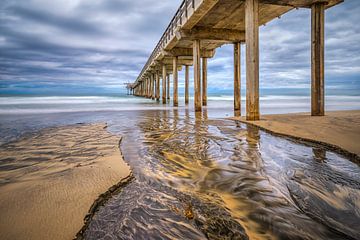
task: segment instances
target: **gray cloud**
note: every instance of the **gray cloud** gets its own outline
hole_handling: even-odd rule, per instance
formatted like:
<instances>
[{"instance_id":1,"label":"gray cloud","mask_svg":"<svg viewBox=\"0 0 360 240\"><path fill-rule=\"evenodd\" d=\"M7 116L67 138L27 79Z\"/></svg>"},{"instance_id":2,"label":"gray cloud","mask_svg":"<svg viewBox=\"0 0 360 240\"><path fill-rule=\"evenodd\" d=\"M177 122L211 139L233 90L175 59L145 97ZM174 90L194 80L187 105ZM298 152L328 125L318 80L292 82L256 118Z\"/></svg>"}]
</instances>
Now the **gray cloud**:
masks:
<instances>
[{"instance_id":1,"label":"gray cloud","mask_svg":"<svg viewBox=\"0 0 360 240\"><path fill-rule=\"evenodd\" d=\"M100 1L78 0L3 0L0 9L0 83L1 89L21 83L29 84L34 83L52 86L59 84L95 85L111 87L134 81L179 5L181 1L129 0L108 0ZM260 75L262 87L308 87L310 82L310 12L307 8L285 14L281 19L276 19L260 29L261 55ZM326 70L327 82L329 86L355 87L360 89L360 25L360 2L356 0L348 0L326 12ZM233 77L232 45L227 45L217 50L215 58L209 60L209 87L219 89L232 89ZM244 62L245 48L242 46L242 69L245 69ZM245 79L244 70L241 78Z\"/></svg>"}]
</instances>

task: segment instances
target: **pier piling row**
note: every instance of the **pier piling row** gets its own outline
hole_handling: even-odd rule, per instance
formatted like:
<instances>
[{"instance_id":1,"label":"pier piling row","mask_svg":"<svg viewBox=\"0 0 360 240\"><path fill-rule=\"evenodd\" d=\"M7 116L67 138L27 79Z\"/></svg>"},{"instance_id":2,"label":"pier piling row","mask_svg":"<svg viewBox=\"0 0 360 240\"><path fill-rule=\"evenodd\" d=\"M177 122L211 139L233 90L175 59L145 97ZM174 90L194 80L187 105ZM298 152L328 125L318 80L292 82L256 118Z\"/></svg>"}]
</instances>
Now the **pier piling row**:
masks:
<instances>
[{"instance_id":1,"label":"pier piling row","mask_svg":"<svg viewBox=\"0 0 360 240\"><path fill-rule=\"evenodd\" d=\"M201 111L203 106L207 106L207 59L214 57L216 49L225 44L234 44L234 111L241 114L241 78L240 65L241 43L246 45L246 120L260 120L259 83L259 26L263 25L294 9L301 8L308 8L311 12L311 116L324 116L324 20L325 10L344 1L342 0L184 0L156 46L135 82L131 86L131 92L135 95L160 100L160 81L162 81L162 101L165 105L170 97L170 73L173 77L173 105L178 107L178 73L185 65L185 104L189 104L189 66L193 66L194 74L194 103L195 111Z\"/></svg>"}]
</instances>

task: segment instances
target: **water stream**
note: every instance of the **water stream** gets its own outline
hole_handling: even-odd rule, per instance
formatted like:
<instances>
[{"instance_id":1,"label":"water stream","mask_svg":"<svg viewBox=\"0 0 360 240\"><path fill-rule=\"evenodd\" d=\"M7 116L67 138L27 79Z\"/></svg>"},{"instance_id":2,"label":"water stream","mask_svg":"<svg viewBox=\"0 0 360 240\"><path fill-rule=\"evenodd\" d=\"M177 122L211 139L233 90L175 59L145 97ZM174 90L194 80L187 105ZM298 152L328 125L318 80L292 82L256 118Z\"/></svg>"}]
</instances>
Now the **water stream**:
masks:
<instances>
[{"instance_id":1,"label":"water stream","mask_svg":"<svg viewBox=\"0 0 360 240\"><path fill-rule=\"evenodd\" d=\"M259 129L229 120L208 118L206 111L200 116L195 116L186 109L179 111L175 109L168 111L148 111L131 115L112 116L110 123L110 131L122 135L121 149L125 159L132 168L135 178L119 194L115 195L102 206L93 217L84 234L85 239L284 239L360 239L359 227L360 219L360 167L343 156L333 152L320 145L274 136Z\"/></svg>"}]
</instances>

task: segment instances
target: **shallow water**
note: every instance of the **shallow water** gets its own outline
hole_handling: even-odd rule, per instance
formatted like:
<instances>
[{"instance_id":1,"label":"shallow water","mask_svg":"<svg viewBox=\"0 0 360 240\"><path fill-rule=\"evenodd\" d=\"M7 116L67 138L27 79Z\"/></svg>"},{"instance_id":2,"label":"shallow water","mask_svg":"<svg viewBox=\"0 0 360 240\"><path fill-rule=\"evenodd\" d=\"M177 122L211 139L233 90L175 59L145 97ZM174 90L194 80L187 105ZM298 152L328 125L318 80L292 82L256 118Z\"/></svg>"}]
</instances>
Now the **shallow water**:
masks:
<instances>
[{"instance_id":1,"label":"shallow water","mask_svg":"<svg viewBox=\"0 0 360 240\"><path fill-rule=\"evenodd\" d=\"M358 224L360 220L360 167L344 157L326 149L322 146L273 136L256 128L228 120L207 119L206 112L196 118L187 111L149 111L127 125L121 119L114 120L110 126L111 131L124 135L124 139L121 146L125 159L133 169L136 180L127 185L120 194L112 198L96 213L85 234L85 239L201 239L205 238L216 239L303 239L359 239Z\"/></svg>"},{"instance_id":2,"label":"shallow water","mask_svg":"<svg viewBox=\"0 0 360 240\"><path fill-rule=\"evenodd\" d=\"M125 159L133 170L135 177L119 194L112 197L94 216L84 234L85 239L273 239L359 239L358 224L360 220L360 167L345 157L329 150L322 146L274 136L258 129L229 120L215 118L222 114L213 110L195 116L192 110L184 109L165 110L50 114L7 116L0 117L0 131L8 141L24 132L32 132L44 127L71 124L82 122L107 122L112 133L123 136L121 149Z\"/></svg>"}]
</instances>

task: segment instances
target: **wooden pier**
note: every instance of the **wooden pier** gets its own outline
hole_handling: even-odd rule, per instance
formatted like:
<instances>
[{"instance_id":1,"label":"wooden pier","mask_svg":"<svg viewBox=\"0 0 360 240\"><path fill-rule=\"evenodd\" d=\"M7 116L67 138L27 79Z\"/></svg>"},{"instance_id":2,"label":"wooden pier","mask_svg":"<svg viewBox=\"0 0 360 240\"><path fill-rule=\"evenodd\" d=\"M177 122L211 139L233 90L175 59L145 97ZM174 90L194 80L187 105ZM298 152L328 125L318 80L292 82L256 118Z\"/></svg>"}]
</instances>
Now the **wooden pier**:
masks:
<instances>
[{"instance_id":1,"label":"wooden pier","mask_svg":"<svg viewBox=\"0 0 360 240\"><path fill-rule=\"evenodd\" d=\"M240 50L242 44L246 44L246 120L259 120L260 116L259 87L259 27L276 18L294 9L301 8L308 8L311 13L311 116L324 116L324 17L326 9L344 1L342 0L184 0L159 41L135 82L131 85L134 95L160 100L160 85L162 85L162 103L166 104L170 94L169 74L173 76L173 105L178 107L178 73L185 65L185 104L189 103L189 65L194 67L194 99L195 111L201 111L203 106L207 106L207 59L214 57L216 49L225 44L234 44L234 112L241 112Z\"/></svg>"}]
</instances>

